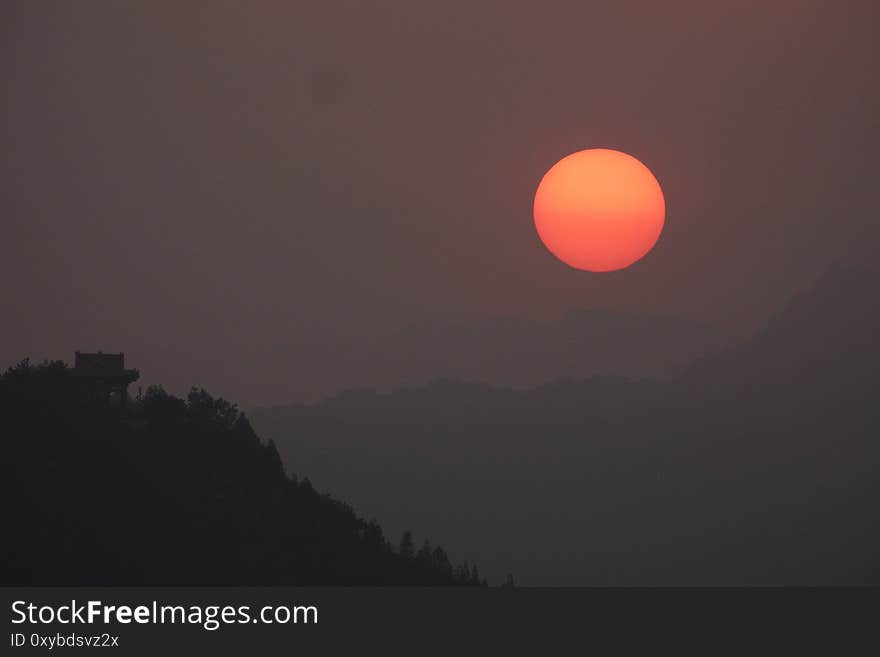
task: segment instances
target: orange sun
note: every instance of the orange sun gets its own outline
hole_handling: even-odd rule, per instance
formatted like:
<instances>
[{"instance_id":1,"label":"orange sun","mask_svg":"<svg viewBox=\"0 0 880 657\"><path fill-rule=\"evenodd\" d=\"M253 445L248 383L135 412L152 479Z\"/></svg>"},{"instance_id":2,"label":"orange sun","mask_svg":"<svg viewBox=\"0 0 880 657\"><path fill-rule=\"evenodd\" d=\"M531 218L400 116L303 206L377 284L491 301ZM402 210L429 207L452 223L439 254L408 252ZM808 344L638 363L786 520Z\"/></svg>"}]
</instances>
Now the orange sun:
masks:
<instances>
[{"instance_id":1,"label":"orange sun","mask_svg":"<svg viewBox=\"0 0 880 657\"><path fill-rule=\"evenodd\" d=\"M534 219L539 236L551 253L571 267L594 272L606 272L628 267L648 253L657 241L664 225L665 203L660 185L649 169L634 157L618 151L606 149L589 149L574 153L557 162L545 175L538 186L534 203Z\"/></svg>"}]
</instances>

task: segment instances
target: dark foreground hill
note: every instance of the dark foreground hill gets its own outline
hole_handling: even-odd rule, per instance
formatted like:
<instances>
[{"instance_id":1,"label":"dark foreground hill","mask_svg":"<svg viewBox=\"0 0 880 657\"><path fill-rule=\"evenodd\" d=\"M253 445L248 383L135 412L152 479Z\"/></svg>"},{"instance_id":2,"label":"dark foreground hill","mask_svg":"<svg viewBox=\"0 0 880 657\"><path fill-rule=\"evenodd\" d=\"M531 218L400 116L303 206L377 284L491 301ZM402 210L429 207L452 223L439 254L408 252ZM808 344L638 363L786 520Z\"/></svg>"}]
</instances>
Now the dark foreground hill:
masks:
<instances>
[{"instance_id":1,"label":"dark foreground hill","mask_svg":"<svg viewBox=\"0 0 880 657\"><path fill-rule=\"evenodd\" d=\"M475 568L452 567L442 548L415 550L408 534L399 549L392 549L376 522L363 522L347 505L316 492L309 483L286 476L274 444L261 442L244 416L229 403L194 389L185 401L152 387L143 400L123 409L78 396L71 373L61 362L34 367L25 362L0 377L0 435L2 439L2 524L4 528L0 581L5 585L177 585L475 584L480 580Z\"/></svg>"},{"instance_id":2,"label":"dark foreground hill","mask_svg":"<svg viewBox=\"0 0 880 657\"><path fill-rule=\"evenodd\" d=\"M874 271L840 269L828 273L774 318L766 329L741 346L700 362L673 382L594 378L582 381L563 381L526 392L455 383L438 383L388 394L350 393L316 404L263 409L252 414L256 428L275 439L284 459L309 472L324 488L358 501L360 510L375 514L387 527L440 531L450 547L465 546L481 563L490 563L490 578L515 571L518 583L578 585L673 585L880 584L880 405L876 378L880 369L880 285Z\"/></svg>"}]
</instances>

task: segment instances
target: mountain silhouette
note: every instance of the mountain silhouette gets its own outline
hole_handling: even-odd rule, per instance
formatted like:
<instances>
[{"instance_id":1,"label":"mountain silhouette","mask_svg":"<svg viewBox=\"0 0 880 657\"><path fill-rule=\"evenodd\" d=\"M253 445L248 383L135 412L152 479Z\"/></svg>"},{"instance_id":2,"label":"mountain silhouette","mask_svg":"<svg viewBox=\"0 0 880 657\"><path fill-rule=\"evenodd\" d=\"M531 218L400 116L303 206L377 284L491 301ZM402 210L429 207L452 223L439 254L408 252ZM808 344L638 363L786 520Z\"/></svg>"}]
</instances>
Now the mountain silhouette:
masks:
<instances>
[{"instance_id":1,"label":"mountain silhouette","mask_svg":"<svg viewBox=\"0 0 880 657\"><path fill-rule=\"evenodd\" d=\"M566 377L583 378L591 376L672 377L684 370L694 359L720 349L731 341L728 336L707 324L670 316L597 309L570 311L559 319L549 320L503 317L474 321L440 319L416 324L391 334L351 344L319 344L289 349L275 348L262 356L252 352L245 358L254 370L255 385L270 387L274 399L283 392L283 401L314 402L350 389L370 389L384 391L425 384L438 379L458 380L524 389Z\"/></svg>"},{"instance_id":2,"label":"mountain silhouette","mask_svg":"<svg viewBox=\"0 0 880 657\"><path fill-rule=\"evenodd\" d=\"M315 491L309 481L286 475L274 444L261 442L245 416L233 405L196 388L183 400L154 387L124 407L86 393L73 371L60 362L33 366L25 361L0 376L0 433L3 439L3 526L2 581L6 585L219 585L480 584L477 568L466 564L453 568L443 548L408 549L414 539L408 531L399 548L390 546L377 523L360 519L348 505Z\"/></svg>"},{"instance_id":3,"label":"mountain silhouette","mask_svg":"<svg viewBox=\"0 0 880 657\"><path fill-rule=\"evenodd\" d=\"M605 585L880 584L880 525L877 521L880 411L875 399L878 346L877 273L868 270L837 268L822 276L813 287L791 301L761 332L739 346L701 360L668 382L602 377L560 381L527 391L445 381L389 393L353 392L315 404L258 409L251 416L261 432L275 440L284 459L308 471L326 490L358 501L359 509L380 518L387 527L439 531L452 549L466 549L484 564L493 580L513 571L521 584Z\"/></svg>"},{"instance_id":4,"label":"mountain silhouette","mask_svg":"<svg viewBox=\"0 0 880 657\"><path fill-rule=\"evenodd\" d=\"M835 266L818 279L811 288L798 295L780 312L772 317L764 329L748 342L701 359L686 372L691 380L705 380L713 378L730 382L741 380L763 384L787 384L796 378L822 385L835 379L835 384L851 384L853 376L863 377L877 371L877 336L880 332L880 312L877 301L880 296L880 275L869 269L854 267ZM816 376L821 372L825 373L825 377Z\"/></svg>"}]
</instances>

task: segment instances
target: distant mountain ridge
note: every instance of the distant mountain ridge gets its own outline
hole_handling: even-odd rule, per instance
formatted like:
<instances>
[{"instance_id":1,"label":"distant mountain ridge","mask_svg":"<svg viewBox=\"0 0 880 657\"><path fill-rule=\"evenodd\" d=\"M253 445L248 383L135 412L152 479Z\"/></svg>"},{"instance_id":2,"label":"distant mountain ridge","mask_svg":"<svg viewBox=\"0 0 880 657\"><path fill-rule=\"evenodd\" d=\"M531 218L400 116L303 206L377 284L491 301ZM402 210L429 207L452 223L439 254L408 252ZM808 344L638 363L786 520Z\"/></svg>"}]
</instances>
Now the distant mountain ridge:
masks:
<instances>
[{"instance_id":1,"label":"distant mountain ridge","mask_svg":"<svg viewBox=\"0 0 880 657\"><path fill-rule=\"evenodd\" d=\"M843 268L829 271L776 315L763 330L741 345L705 358L671 381L634 381L616 377L564 380L524 390L443 381L384 394L364 392L341 395L317 404L260 409L251 415L258 429L277 442L282 458L305 469L325 488L354 500L390 527L436 527L452 546L466 546L496 579L511 570L522 584L569 585L880 584L880 478L880 412L875 381L880 358L877 273Z\"/></svg>"},{"instance_id":2,"label":"distant mountain ridge","mask_svg":"<svg viewBox=\"0 0 880 657\"><path fill-rule=\"evenodd\" d=\"M673 378L699 357L716 351L731 341L727 335L707 324L671 316L596 309L570 311L559 319L543 321L511 317L492 318L480 321L438 321L417 325L357 347L332 345L310 349L305 353L281 351L265 367L290 372L279 388L289 391L291 401L315 402L351 389L391 390L427 384L434 380L457 380L523 389L564 378L584 378L597 375L657 378Z\"/></svg>"},{"instance_id":3,"label":"distant mountain ridge","mask_svg":"<svg viewBox=\"0 0 880 657\"><path fill-rule=\"evenodd\" d=\"M845 375L837 369L844 364L847 376L862 376L877 371L878 337L880 333L880 272L860 267L835 266L824 273L809 288L798 294L779 312L770 318L765 327L748 341L700 359L686 370L686 377L693 380L704 380L714 375L734 379L752 372L761 372L761 382L782 384L808 375L818 368L829 374Z\"/></svg>"}]
</instances>

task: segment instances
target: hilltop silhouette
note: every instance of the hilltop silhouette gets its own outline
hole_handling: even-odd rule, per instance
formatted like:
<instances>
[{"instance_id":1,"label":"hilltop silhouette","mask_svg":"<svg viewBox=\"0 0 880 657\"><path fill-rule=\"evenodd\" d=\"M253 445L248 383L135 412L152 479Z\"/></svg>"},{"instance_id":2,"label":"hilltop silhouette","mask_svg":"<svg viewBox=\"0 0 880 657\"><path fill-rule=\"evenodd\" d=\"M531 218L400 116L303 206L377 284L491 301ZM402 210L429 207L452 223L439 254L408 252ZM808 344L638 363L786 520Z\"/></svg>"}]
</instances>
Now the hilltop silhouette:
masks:
<instances>
[{"instance_id":1,"label":"hilltop silhouette","mask_svg":"<svg viewBox=\"0 0 880 657\"><path fill-rule=\"evenodd\" d=\"M880 584L880 524L875 517L880 501L880 406L876 402L876 379L880 361L879 275L870 270L839 268L827 273L770 321L765 329L739 346L701 360L669 382L604 378L562 381L523 391L444 381L387 394L352 392L315 404L258 409L251 414L259 431L275 440L283 457L308 470L325 489L352 498L389 527L439 530L452 548L468 547L495 580L512 570L521 584L605 585Z\"/></svg>"},{"instance_id":2,"label":"hilltop silhouette","mask_svg":"<svg viewBox=\"0 0 880 657\"><path fill-rule=\"evenodd\" d=\"M3 439L3 525L2 582L6 585L262 585L393 584L472 585L481 583L476 566L452 566L443 548L412 549L413 535L407 531L399 547L392 547L376 522L359 519L348 505L316 492L308 480L287 476L273 442L261 442L245 416L233 405L196 388L183 400L152 386L141 399L122 404L117 387L97 396L93 385L82 386L82 373L57 362L34 366L25 361L0 376L0 433ZM115 357L99 356L101 365Z\"/></svg>"}]
</instances>

